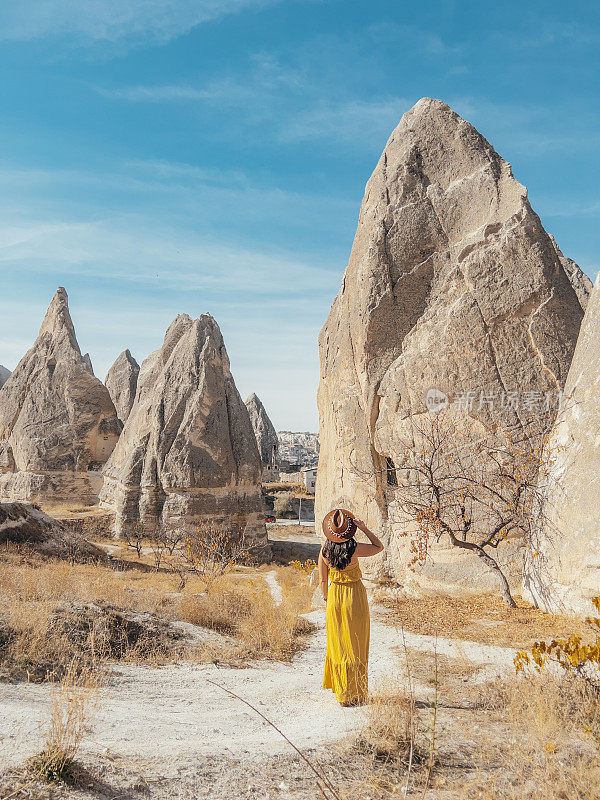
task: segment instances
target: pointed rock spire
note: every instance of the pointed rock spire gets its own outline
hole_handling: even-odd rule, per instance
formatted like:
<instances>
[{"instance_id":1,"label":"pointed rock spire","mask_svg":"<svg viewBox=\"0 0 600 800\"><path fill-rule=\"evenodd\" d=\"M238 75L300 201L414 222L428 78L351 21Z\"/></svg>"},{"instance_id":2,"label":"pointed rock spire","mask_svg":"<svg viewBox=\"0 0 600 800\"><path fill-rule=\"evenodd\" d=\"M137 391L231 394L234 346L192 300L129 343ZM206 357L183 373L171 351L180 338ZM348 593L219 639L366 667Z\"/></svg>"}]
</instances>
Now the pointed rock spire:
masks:
<instances>
[{"instance_id":1,"label":"pointed rock spire","mask_svg":"<svg viewBox=\"0 0 600 800\"><path fill-rule=\"evenodd\" d=\"M62 287L58 287L47 311L39 331L38 339L47 334L55 341L61 341L67 337L71 348L81 355L77 341L73 324L71 318L68 305L68 298L66 290Z\"/></svg>"},{"instance_id":2,"label":"pointed rock spire","mask_svg":"<svg viewBox=\"0 0 600 800\"><path fill-rule=\"evenodd\" d=\"M69 311L66 290L59 288L50 305L35 343L15 368L10 381L3 387L0 408L0 501L26 500L44 503L70 501L92 504L96 502L101 483L100 470L115 446L121 427L107 389L91 374L78 346Z\"/></svg>"},{"instance_id":3,"label":"pointed rock spire","mask_svg":"<svg viewBox=\"0 0 600 800\"><path fill-rule=\"evenodd\" d=\"M573 286L580 278L578 267L568 274L555 246L528 202L526 189L514 178L511 167L473 126L439 100L423 98L401 118L366 186L349 263L319 340L321 372L318 394L321 442L315 516L319 520L344 497L354 506L371 529L396 531L388 509L392 496L386 480L390 463L396 463L396 446L408 435L407 420L414 414L428 414L427 398L432 391L472 425L499 426L520 430L549 397L555 413L559 390L564 386L584 311ZM480 584L488 579L484 569L470 573L462 558L455 566L444 561L437 579L463 586L471 579ZM387 549L387 565L400 579L409 574L408 537L394 537L394 546ZM433 573L436 564L429 564L421 576Z\"/></svg>"},{"instance_id":4,"label":"pointed rock spire","mask_svg":"<svg viewBox=\"0 0 600 800\"><path fill-rule=\"evenodd\" d=\"M256 438L259 451L263 465L277 464L278 460L279 440L274 427L262 403L255 393L251 393L245 402Z\"/></svg>"},{"instance_id":5,"label":"pointed rock spire","mask_svg":"<svg viewBox=\"0 0 600 800\"><path fill-rule=\"evenodd\" d=\"M106 375L105 383L116 409L119 418L123 424L127 421L135 399L140 366L127 348L117 358Z\"/></svg>"},{"instance_id":6,"label":"pointed rock spire","mask_svg":"<svg viewBox=\"0 0 600 800\"><path fill-rule=\"evenodd\" d=\"M89 353L85 353L83 356L83 360L89 371L91 375L94 375L94 372L92 363L91 358Z\"/></svg>"},{"instance_id":7,"label":"pointed rock spire","mask_svg":"<svg viewBox=\"0 0 600 800\"><path fill-rule=\"evenodd\" d=\"M0 364L0 389L6 383L11 374L12 374L10 370Z\"/></svg>"},{"instance_id":8,"label":"pointed rock spire","mask_svg":"<svg viewBox=\"0 0 600 800\"><path fill-rule=\"evenodd\" d=\"M195 320L181 314L169 327L162 347L145 360L140 369L136 398L118 444L105 468L101 503L116 512L115 533L120 537L140 522L149 531L161 526L192 531L203 519L245 535L247 545L268 551L260 484L262 470L255 438L247 410L240 397L230 371L229 361L218 325L210 315L204 315Z\"/></svg>"}]
</instances>

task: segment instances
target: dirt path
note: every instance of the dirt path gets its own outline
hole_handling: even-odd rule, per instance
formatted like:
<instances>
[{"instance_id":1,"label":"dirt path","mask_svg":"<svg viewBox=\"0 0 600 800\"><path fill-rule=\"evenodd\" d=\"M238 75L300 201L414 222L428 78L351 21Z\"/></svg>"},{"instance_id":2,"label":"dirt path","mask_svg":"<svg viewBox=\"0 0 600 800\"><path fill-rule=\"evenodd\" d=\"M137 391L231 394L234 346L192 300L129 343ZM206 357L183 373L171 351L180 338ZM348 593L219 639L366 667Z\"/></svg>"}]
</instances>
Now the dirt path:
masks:
<instances>
[{"instance_id":1,"label":"dirt path","mask_svg":"<svg viewBox=\"0 0 600 800\"><path fill-rule=\"evenodd\" d=\"M209 679L231 689L257 707L300 748L315 747L339 740L346 734L356 732L364 723L364 709L340 707L332 693L320 689L326 639L323 608L305 615L318 627L307 648L290 663L257 662L244 669L213 665L174 665L160 668L132 665L117 665L110 685L104 692L103 700L90 736L83 745L83 753L98 756L109 753L129 759L163 776L176 773L184 762L192 757L221 756L239 759L286 754L290 748L277 733L246 706L210 683ZM17 684L0 687L0 762L17 764L39 749L42 724L47 714L49 686ZM507 649L451 640L406 633L406 646L432 652L436 646L439 653L460 657L474 665L499 672L512 667L513 652ZM397 675L402 654L402 634L386 622L386 610L372 606L370 679L372 687L382 679ZM271 588L275 596L279 587L276 583Z\"/></svg>"}]
</instances>

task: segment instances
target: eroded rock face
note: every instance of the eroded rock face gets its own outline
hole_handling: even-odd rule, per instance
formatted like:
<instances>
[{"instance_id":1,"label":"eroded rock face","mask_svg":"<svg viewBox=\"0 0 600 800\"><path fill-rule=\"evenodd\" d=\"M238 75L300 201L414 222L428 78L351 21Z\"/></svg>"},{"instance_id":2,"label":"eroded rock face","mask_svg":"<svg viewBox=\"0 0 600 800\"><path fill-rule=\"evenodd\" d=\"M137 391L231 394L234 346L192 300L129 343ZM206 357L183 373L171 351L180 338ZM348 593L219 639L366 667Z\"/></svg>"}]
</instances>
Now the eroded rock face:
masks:
<instances>
[{"instance_id":1,"label":"eroded rock face","mask_svg":"<svg viewBox=\"0 0 600 800\"><path fill-rule=\"evenodd\" d=\"M260 486L262 467L248 412L235 386L219 327L209 314L193 320L186 315L179 315L167 330L163 346L144 361L140 370L136 399L118 444L105 469L101 503L115 511L115 534L121 537L139 523L149 532L160 525L192 531L201 522L207 520L244 534L247 545L268 550Z\"/></svg>"},{"instance_id":2,"label":"eroded rock face","mask_svg":"<svg viewBox=\"0 0 600 800\"><path fill-rule=\"evenodd\" d=\"M278 456L279 442L277 434L273 425L265 410L264 406L255 393L252 393L247 399L245 403L256 438L259 451L263 465L275 464L278 463Z\"/></svg>"},{"instance_id":3,"label":"eroded rock face","mask_svg":"<svg viewBox=\"0 0 600 800\"><path fill-rule=\"evenodd\" d=\"M140 366L127 348L118 357L107 373L105 383L115 407L120 420L124 424L127 420L135 399Z\"/></svg>"},{"instance_id":4,"label":"eroded rock face","mask_svg":"<svg viewBox=\"0 0 600 800\"><path fill-rule=\"evenodd\" d=\"M600 408L598 402L600 395L600 284L597 280L588 305L565 387L563 403L546 446L540 480L544 490L544 501L538 527L529 546L525 567L523 595L547 611L556 611L586 615L596 614L590 599L600 593L600 530L598 524L598 498L600 491Z\"/></svg>"},{"instance_id":5,"label":"eroded rock face","mask_svg":"<svg viewBox=\"0 0 600 800\"><path fill-rule=\"evenodd\" d=\"M316 501L316 523L336 504L352 508L375 530L383 531L392 544L386 551L387 570L404 577L409 556L395 535L389 509L394 496L386 480L395 464L395 443L404 435L408 416L426 413L427 391L437 388L460 413L468 413L486 427L499 423L516 430L535 412L525 407L524 398L555 404L566 378L584 311L572 284L585 291L585 281L575 264L568 273L557 249L529 204L525 188L513 178L511 167L471 125L459 117L444 103L426 98L404 115L389 140L366 189L350 259L340 289L319 338L321 374L318 396L321 443ZM464 582L463 568L441 555L440 581L445 585ZM506 404L509 391L521 398L518 409ZM475 565L470 571L476 586L484 572Z\"/></svg>"},{"instance_id":6,"label":"eroded rock face","mask_svg":"<svg viewBox=\"0 0 600 800\"><path fill-rule=\"evenodd\" d=\"M591 279L584 273L572 259L565 257L555 241L554 237L549 235L561 263L576 293L583 310L585 311L593 286Z\"/></svg>"},{"instance_id":7,"label":"eroded rock face","mask_svg":"<svg viewBox=\"0 0 600 800\"><path fill-rule=\"evenodd\" d=\"M10 376L12 372L5 367L1 365L0 366L0 388L2 388Z\"/></svg>"},{"instance_id":8,"label":"eroded rock face","mask_svg":"<svg viewBox=\"0 0 600 800\"><path fill-rule=\"evenodd\" d=\"M48 310L35 343L20 362L0 392L0 501L27 500L38 503L72 503L95 504L102 481L100 471L115 446L121 427L107 389L93 375L78 346L68 307L67 292L59 287Z\"/></svg>"}]
</instances>

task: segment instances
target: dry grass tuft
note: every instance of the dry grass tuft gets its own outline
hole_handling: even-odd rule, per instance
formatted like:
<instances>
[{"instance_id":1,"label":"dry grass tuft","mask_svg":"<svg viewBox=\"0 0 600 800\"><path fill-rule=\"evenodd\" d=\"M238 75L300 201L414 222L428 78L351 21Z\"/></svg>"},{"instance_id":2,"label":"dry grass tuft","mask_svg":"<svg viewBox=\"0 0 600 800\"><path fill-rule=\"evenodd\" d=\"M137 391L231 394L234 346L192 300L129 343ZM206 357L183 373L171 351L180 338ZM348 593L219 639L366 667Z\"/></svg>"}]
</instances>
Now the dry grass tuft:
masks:
<instances>
[{"instance_id":1,"label":"dry grass tuft","mask_svg":"<svg viewBox=\"0 0 600 800\"><path fill-rule=\"evenodd\" d=\"M596 800L600 797L600 708L598 701L580 679L558 679L544 674L485 687L484 698L481 706L491 712L490 724L497 736L482 742L475 764L475 776L463 781L458 797L467 799L498 800Z\"/></svg>"},{"instance_id":2,"label":"dry grass tuft","mask_svg":"<svg viewBox=\"0 0 600 800\"><path fill-rule=\"evenodd\" d=\"M90 716L97 706L99 697L99 691L104 681L104 672L97 668L91 669L73 661L59 683L53 684L50 701L50 722L43 751L29 761L29 766L36 776L49 781L70 783L74 782L78 772L76 757L82 740L89 728Z\"/></svg>"},{"instance_id":3,"label":"dry grass tuft","mask_svg":"<svg viewBox=\"0 0 600 800\"><path fill-rule=\"evenodd\" d=\"M414 697L394 685L381 687L371 695L370 702L367 708L367 724L359 736L356 743L360 750L381 761L394 761L406 764L416 747L415 738L415 723L416 713Z\"/></svg>"}]
</instances>

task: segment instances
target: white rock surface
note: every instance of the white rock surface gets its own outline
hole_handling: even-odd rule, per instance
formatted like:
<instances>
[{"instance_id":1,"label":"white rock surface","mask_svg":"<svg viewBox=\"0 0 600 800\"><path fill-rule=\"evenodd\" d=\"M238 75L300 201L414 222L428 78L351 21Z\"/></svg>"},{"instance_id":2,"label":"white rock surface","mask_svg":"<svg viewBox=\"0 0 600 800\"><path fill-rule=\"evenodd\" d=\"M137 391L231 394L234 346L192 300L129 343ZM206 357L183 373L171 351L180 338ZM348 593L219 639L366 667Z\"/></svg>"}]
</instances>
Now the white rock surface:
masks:
<instances>
[{"instance_id":1,"label":"white rock surface","mask_svg":"<svg viewBox=\"0 0 600 800\"><path fill-rule=\"evenodd\" d=\"M600 491L600 284L597 278L586 312L565 387L564 402L546 446L540 479L545 495L539 526L530 543L525 568L523 594L545 610L597 616L590 598L600 594L600 532L597 503Z\"/></svg>"}]
</instances>

